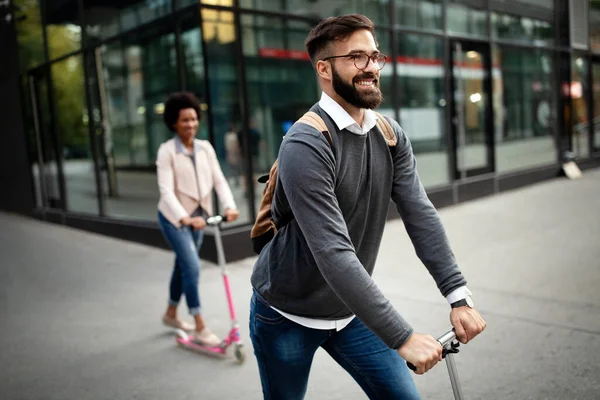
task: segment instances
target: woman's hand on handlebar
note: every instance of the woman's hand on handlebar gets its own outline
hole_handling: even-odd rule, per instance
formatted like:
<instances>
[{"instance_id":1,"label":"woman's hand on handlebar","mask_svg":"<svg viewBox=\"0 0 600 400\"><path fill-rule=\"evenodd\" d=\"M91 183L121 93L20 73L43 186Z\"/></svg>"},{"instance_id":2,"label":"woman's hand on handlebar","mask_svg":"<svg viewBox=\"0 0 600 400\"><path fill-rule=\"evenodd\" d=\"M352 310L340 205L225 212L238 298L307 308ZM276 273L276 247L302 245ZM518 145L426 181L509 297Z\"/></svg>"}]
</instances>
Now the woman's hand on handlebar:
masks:
<instances>
[{"instance_id":1,"label":"woman's hand on handlebar","mask_svg":"<svg viewBox=\"0 0 600 400\"><path fill-rule=\"evenodd\" d=\"M192 218L192 221L191 226L192 226L194 230L203 230L206 226L206 220L202 217L198 217L200 216Z\"/></svg>"},{"instance_id":2,"label":"woman's hand on handlebar","mask_svg":"<svg viewBox=\"0 0 600 400\"><path fill-rule=\"evenodd\" d=\"M181 224L186 226L190 226L195 230L201 230L205 228L206 226L206 222L204 218L200 217L185 217L180 220Z\"/></svg>"},{"instance_id":3,"label":"woman's hand on handlebar","mask_svg":"<svg viewBox=\"0 0 600 400\"><path fill-rule=\"evenodd\" d=\"M238 219L239 215L239 211L237 209L233 209L227 208L224 213L225 221L230 222L232 222Z\"/></svg>"}]
</instances>

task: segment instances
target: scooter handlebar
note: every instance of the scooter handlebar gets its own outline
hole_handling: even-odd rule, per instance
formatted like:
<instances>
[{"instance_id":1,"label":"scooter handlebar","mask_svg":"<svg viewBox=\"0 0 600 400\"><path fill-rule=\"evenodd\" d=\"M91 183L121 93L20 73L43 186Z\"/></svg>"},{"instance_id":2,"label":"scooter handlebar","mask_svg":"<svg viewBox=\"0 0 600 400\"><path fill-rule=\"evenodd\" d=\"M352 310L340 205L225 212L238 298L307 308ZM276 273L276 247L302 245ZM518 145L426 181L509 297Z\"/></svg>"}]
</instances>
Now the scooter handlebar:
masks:
<instances>
[{"instance_id":1,"label":"scooter handlebar","mask_svg":"<svg viewBox=\"0 0 600 400\"><path fill-rule=\"evenodd\" d=\"M456 340L456 334L453 328L451 330L445 333L444 334L437 338L437 342L441 344L444 349L451 345L454 340ZM412 370L412 371L416 371L416 368L412 363L408 362L407 363L408 368Z\"/></svg>"},{"instance_id":2,"label":"scooter handlebar","mask_svg":"<svg viewBox=\"0 0 600 400\"><path fill-rule=\"evenodd\" d=\"M218 214L217 214L206 219L206 221L207 225L214 226L216 226L223 222L227 222L227 220L226 216Z\"/></svg>"},{"instance_id":3,"label":"scooter handlebar","mask_svg":"<svg viewBox=\"0 0 600 400\"><path fill-rule=\"evenodd\" d=\"M456 334L453 328L451 330L447 332L438 338L437 339L438 342L445 348L449 345L455 340L456 340Z\"/></svg>"}]
</instances>

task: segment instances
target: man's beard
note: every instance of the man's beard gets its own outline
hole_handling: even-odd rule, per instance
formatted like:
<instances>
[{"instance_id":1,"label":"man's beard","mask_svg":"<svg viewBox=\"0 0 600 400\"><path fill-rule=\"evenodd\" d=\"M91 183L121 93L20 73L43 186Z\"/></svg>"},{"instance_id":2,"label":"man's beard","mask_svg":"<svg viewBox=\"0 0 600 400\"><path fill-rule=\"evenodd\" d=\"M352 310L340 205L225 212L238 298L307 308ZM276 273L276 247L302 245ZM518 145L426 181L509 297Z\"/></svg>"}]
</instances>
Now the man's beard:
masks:
<instances>
[{"instance_id":1,"label":"man's beard","mask_svg":"<svg viewBox=\"0 0 600 400\"><path fill-rule=\"evenodd\" d=\"M379 85L379 81L373 74L365 73L355 77L351 83L347 83L339 76L334 68L332 68L332 83L334 91L348 103L358 108L375 109L381 104L383 97ZM360 93L353 83L363 79L376 79L373 84L374 89L365 93Z\"/></svg>"}]
</instances>

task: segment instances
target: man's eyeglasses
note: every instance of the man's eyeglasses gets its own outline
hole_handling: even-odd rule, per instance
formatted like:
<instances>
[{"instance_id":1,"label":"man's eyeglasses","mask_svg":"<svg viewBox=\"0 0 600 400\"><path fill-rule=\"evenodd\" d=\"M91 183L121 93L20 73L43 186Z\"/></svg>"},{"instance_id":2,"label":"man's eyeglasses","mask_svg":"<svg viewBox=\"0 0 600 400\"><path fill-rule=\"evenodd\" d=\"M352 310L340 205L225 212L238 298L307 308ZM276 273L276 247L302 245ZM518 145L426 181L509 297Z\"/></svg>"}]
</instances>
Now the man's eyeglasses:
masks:
<instances>
[{"instance_id":1,"label":"man's eyeglasses","mask_svg":"<svg viewBox=\"0 0 600 400\"><path fill-rule=\"evenodd\" d=\"M321 59L324 61L336 58L351 58L354 62L355 67L360 70L363 70L367 68L370 61L372 61L377 67L380 71L384 67L386 60L387 56L380 53L370 56L365 53L357 53L353 54L344 55L336 56L332 56Z\"/></svg>"}]
</instances>

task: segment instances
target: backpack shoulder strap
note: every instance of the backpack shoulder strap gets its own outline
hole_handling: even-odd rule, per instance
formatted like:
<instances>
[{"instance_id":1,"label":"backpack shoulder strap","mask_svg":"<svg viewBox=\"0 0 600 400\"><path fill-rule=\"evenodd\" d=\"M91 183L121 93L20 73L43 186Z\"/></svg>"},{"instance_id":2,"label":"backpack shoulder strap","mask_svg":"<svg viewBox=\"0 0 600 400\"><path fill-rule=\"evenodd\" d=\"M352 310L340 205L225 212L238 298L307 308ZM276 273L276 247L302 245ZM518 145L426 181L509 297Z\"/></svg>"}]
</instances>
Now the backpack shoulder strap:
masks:
<instances>
[{"instance_id":1,"label":"backpack shoulder strap","mask_svg":"<svg viewBox=\"0 0 600 400\"><path fill-rule=\"evenodd\" d=\"M312 127L316 129L320 132L326 136L330 145L333 145L333 140L331 135L324 121L317 113L311 111L307 111L297 122L303 123Z\"/></svg>"},{"instance_id":2,"label":"backpack shoulder strap","mask_svg":"<svg viewBox=\"0 0 600 400\"><path fill-rule=\"evenodd\" d=\"M397 137L395 132L389 121L381 113L375 112L378 118L377 121L377 126L383 135L388 146L392 147L396 146L397 142Z\"/></svg>"}]
</instances>

